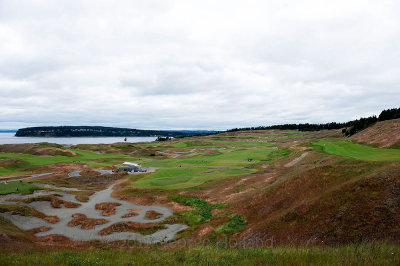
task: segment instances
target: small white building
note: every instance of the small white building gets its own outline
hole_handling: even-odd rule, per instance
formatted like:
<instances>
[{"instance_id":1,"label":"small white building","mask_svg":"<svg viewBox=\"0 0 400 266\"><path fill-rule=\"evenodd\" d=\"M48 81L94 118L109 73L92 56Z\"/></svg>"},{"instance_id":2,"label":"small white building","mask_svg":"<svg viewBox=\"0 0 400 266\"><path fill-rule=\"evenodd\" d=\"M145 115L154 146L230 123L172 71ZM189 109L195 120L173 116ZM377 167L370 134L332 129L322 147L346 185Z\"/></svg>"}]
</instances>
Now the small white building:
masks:
<instances>
[{"instance_id":1,"label":"small white building","mask_svg":"<svg viewBox=\"0 0 400 266\"><path fill-rule=\"evenodd\" d=\"M128 162L124 162L123 165L125 165L135 167L140 167L140 165L135 163Z\"/></svg>"},{"instance_id":2,"label":"small white building","mask_svg":"<svg viewBox=\"0 0 400 266\"><path fill-rule=\"evenodd\" d=\"M142 168L141 167L139 164L129 162L125 162L121 165L127 165L123 167L119 167L117 170L117 172L121 172L122 171L130 173L135 172L146 172L146 170Z\"/></svg>"}]
</instances>

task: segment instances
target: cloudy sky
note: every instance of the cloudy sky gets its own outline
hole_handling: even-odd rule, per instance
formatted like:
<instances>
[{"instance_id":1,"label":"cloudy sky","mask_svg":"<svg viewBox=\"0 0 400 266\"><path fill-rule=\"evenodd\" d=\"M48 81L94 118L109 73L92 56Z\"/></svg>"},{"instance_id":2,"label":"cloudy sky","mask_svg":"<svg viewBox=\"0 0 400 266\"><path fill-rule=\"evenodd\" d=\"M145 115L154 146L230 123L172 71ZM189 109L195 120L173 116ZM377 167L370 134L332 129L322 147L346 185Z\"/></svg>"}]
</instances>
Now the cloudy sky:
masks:
<instances>
[{"instance_id":1,"label":"cloudy sky","mask_svg":"<svg viewBox=\"0 0 400 266\"><path fill-rule=\"evenodd\" d=\"M306 0L248 0L244 1L226 0L125 0L110 1L94 0L0 0L0 129L45 125L97 125L152 129L226 129L236 127L288 123L344 121L379 113L383 108L400 107L400 1Z\"/></svg>"}]
</instances>

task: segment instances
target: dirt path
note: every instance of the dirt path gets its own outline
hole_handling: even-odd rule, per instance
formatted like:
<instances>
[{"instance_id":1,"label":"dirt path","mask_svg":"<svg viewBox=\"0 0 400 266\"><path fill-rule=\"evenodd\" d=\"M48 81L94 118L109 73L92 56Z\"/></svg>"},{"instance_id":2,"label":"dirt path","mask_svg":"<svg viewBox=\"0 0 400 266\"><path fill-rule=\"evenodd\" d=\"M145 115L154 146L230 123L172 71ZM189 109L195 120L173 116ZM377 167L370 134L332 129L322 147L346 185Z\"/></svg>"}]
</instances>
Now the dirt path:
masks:
<instances>
[{"instance_id":1,"label":"dirt path","mask_svg":"<svg viewBox=\"0 0 400 266\"><path fill-rule=\"evenodd\" d=\"M304 152L306 153L303 153L300 157L289 163L284 166L287 167L287 168L292 167L298 163L303 159L310 153L308 152Z\"/></svg>"}]
</instances>

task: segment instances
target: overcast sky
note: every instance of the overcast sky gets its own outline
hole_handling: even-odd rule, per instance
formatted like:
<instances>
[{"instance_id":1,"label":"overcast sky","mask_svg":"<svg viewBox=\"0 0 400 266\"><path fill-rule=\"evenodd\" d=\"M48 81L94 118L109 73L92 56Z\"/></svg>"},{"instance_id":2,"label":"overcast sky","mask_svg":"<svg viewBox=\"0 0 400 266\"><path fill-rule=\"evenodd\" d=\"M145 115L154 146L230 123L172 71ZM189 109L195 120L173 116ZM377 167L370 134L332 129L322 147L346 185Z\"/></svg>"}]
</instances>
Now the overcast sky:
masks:
<instances>
[{"instance_id":1,"label":"overcast sky","mask_svg":"<svg viewBox=\"0 0 400 266\"><path fill-rule=\"evenodd\" d=\"M123 0L106 1L72 0L0 0L0 129L47 125L96 125L151 129L215 129L222 130L235 127L289 123L345 121L375 114L386 108L400 107L400 1L332 0L328 1L242 0L203 0L199 1Z\"/></svg>"}]
</instances>

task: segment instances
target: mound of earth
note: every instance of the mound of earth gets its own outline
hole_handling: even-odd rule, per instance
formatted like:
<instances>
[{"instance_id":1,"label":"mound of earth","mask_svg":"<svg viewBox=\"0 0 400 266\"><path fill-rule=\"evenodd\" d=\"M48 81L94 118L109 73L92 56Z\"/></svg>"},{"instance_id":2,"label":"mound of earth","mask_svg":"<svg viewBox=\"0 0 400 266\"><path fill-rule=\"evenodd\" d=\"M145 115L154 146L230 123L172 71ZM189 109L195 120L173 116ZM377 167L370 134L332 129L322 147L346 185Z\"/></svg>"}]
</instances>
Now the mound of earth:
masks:
<instances>
[{"instance_id":1,"label":"mound of earth","mask_svg":"<svg viewBox=\"0 0 400 266\"><path fill-rule=\"evenodd\" d=\"M82 171L79 174L82 176L91 176L91 177L95 176L99 176L100 174L100 173L90 169L86 169Z\"/></svg>"},{"instance_id":2,"label":"mound of earth","mask_svg":"<svg viewBox=\"0 0 400 266\"><path fill-rule=\"evenodd\" d=\"M122 216L120 217L122 218L128 218L138 216L139 214L135 212L130 212Z\"/></svg>"},{"instance_id":3,"label":"mound of earth","mask_svg":"<svg viewBox=\"0 0 400 266\"><path fill-rule=\"evenodd\" d=\"M60 149L62 148L56 147L46 147L36 146L33 144L2 144L4 145L0 145L0 152L9 153L22 153L36 155L44 155L51 156L58 155L72 157L77 155L76 153L70 150Z\"/></svg>"},{"instance_id":4,"label":"mound of earth","mask_svg":"<svg viewBox=\"0 0 400 266\"><path fill-rule=\"evenodd\" d=\"M23 167L25 165L30 165L27 162L19 159L13 158L9 158L11 159L0 159L0 166L6 168Z\"/></svg>"},{"instance_id":5,"label":"mound of earth","mask_svg":"<svg viewBox=\"0 0 400 266\"><path fill-rule=\"evenodd\" d=\"M84 176L70 177L66 179L65 180L72 183L76 185L84 185L86 189L103 187L107 185L120 178L121 178L121 175L119 174L100 175L96 171L97 175L95 176Z\"/></svg>"},{"instance_id":6,"label":"mound of earth","mask_svg":"<svg viewBox=\"0 0 400 266\"><path fill-rule=\"evenodd\" d=\"M143 234L151 234L161 229L165 229L165 225L153 224L145 224L134 222L120 222L112 225L106 228L105 228L98 233L100 235L109 235L115 232L137 232Z\"/></svg>"},{"instance_id":7,"label":"mound of earth","mask_svg":"<svg viewBox=\"0 0 400 266\"><path fill-rule=\"evenodd\" d=\"M358 133L350 138L355 141L360 142L371 144L375 144L380 147L400 147L400 119L393 119L395 120L390 120L379 122L373 126L370 127Z\"/></svg>"},{"instance_id":8,"label":"mound of earth","mask_svg":"<svg viewBox=\"0 0 400 266\"><path fill-rule=\"evenodd\" d=\"M162 214L157 212L153 210L149 211L147 211L145 215L145 218L149 220L154 220L159 218L162 217Z\"/></svg>"},{"instance_id":9,"label":"mound of earth","mask_svg":"<svg viewBox=\"0 0 400 266\"><path fill-rule=\"evenodd\" d=\"M21 200L22 202L29 203L36 201L49 201L52 207L55 208L61 208L62 203L63 204L65 208L77 208L81 205L80 204L68 201L62 200L54 196L48 195L44 196L41 196L33 198L29 198L24 200Z\"/></svg>"},{"instance_id":10,"label":"mound of earth","mask_svg":"<svg viewBox=\"0 0 400 266\"><path fill-rule=\"evenodd\" d=\"M57 223L60 219L56 216L46 216L44 213L40 212L33 208L29 206L23 206L15 204L0 204L0 212L10 212L13 214L24 216L30 216L40 218L45 220L50 223ZM3 219L1 216L0 218Z\"/></svg>"},{"instance_id":11,"label":"mound of earth","mask_svg":"<svg viewBox=\"0 0 400 266\"><path fill-rule=\"evenodd\" d=\"M102 202L104 203L99 203L95 205L95 209L98 210L102 210L101 216L107 216L114 215L116 212L116 207L121 205L121 203L113 202Z\"/></svg>"},{"instance_id":12,"label":"mound of earth","mask_svg":"<svg viewBox=\"0 0 400 266\"><path fill-rule=\"evenodd\" d=\"M75 226L81 225L81 229L92 229L94 226L103 224L108 223L108 221L104 219L95 219L87 218L87 216L83 214L78 213L72 215L73 219L68 224L68 226L74 227Z\"/></svg>"}]
</instances>

